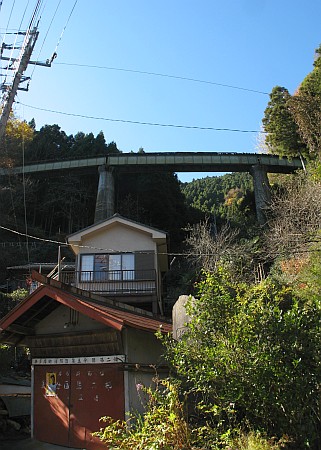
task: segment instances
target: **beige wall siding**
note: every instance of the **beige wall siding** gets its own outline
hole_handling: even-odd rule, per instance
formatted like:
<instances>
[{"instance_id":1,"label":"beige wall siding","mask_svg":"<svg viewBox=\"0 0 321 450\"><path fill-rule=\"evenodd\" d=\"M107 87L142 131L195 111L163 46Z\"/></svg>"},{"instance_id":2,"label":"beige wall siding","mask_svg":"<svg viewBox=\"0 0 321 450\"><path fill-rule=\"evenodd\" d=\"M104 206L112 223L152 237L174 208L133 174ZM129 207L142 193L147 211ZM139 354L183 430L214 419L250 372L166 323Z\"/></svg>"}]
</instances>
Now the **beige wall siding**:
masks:
<instances>
[{"instance_id":1,"label":"beige wall siding","mask_svg":"<svg viewBox=\"0 0 321 450\"><path fill-rule=\"evenodd\" d=\"M138 250L145 251L156 251L156 245L149 235L122 225L117 225L119 226L108 229L108 232L104 233L100 232L95 234L93 233L83 239L82 245L95 248L81 248L80 253L109 253L113 251L120 252L133 252ZM106 249L106 251L98 250L94 249Z\"/></svg>"}]
</instances>

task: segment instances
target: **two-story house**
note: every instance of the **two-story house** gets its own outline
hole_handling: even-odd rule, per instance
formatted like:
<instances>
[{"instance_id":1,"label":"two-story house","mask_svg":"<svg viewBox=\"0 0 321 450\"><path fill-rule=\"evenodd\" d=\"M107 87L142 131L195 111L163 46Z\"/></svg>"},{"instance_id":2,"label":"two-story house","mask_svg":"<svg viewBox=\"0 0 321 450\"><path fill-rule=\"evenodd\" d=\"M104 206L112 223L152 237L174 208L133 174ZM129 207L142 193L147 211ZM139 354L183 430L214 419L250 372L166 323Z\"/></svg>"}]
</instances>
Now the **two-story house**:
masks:
<instances>
[{"instance_id":1,"label":"two-story house","mask_svg":"<svg viewBox=\"0 0 321 450\"><path fill-rule=\"evenodd\" d=\"M0 321L0 342L16 346L24 346L30 349L32 374L31 399L32 437L37 440L70 447L96 450L106 448L91 433L101 428L100 417L108 415L116 419L125 419L125 412L139 410L142 406L136 387L141 384L149 385L155 375L154 365L166 371L162 361L163 347L154 334L158 329L165 333L172 331L170 320L156 314L162 311L161 283L162 275L167 269L167 246L165 233L120 216L115 215L69 236L68 243L76 254L75 272L67 272L61 266L52 278L35 272L33 278L39 282L39 287Z\"/></svg>"},{"instance_id":2,"label":"two-story house","mask_svg":"<svg viewBox=\"0 0 321 450\"><path fill-rule=\"evenodd\" d=\"M99 222L69 236L67 240L76 256L76 271L72 274L62 271L61 280L72 284L78 287L116 300L148 309L155 313L163 313L162 302L162 276L168 270L167 241L166 233L115 214L110 218Z\"/></svg>"}]
</instances>

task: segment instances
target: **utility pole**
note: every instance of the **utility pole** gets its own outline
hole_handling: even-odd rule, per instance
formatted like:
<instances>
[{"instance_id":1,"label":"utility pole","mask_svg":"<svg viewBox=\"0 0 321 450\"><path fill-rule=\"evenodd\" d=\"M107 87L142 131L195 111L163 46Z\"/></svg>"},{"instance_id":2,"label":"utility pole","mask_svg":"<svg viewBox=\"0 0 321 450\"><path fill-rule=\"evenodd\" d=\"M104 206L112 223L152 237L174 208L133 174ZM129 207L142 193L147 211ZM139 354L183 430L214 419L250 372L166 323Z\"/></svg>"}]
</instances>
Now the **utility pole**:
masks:
<instances>
[{"instance_id":1,"label":"utility pole","mask_svg":"<svg viewBox=\"0 0 321 450\"><path fill-rule=\"evenodd\" d=\"M54 54L51 59L44 62L30 61L31 56L39 34L36 26L29 32L19 33L26 35L25 41L21 48L20 56L16 59L5 57L2 55L4 50L12 50L17 49L12 46L3 43L1 49L0 60L4 60L9 61L11 65L10 70L14 70L14 65L18 65L13 81L11 86L6 86L2 83L1 87L4 92L6 91L0 122L0 143L5 134L6 126L15 97L18 89L24 90L28 90L28 88L19 88L19 84L31 79L23 75L29 64L39 65L43 66L50 67L52 62L56 55Z\"/></svg>"}]
</instances>

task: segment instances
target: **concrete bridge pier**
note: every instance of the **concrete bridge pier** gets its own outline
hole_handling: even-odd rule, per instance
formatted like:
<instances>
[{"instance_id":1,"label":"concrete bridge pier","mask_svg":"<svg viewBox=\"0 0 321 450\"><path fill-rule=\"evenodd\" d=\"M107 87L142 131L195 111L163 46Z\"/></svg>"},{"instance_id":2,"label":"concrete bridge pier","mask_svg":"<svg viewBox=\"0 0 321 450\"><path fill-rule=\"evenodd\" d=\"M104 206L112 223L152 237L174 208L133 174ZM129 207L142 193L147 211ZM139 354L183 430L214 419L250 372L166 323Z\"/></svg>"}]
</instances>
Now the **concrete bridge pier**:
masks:
<instances>
[{"instance_id":1,"label":"concrete bridge pier","mask_svg":"<svg viewBox=\"0 0 321 450\"><path fill-rule=\"evenodd\" d=\"M95 223L110 217L114 214L115 185L114 181L114 177L111 169L107 169L106 165L102 165L98 167L99 175L99 180L96 201L95 217L94 221Z\"/></svg>"},{"instance_id":2,"label":"concrete bridge pier","mask_svg":"<svg viewBox=\"0 0 321 450\"><path fill-rule=\"evenodd\" d=\"M257 218L260 225L264 225L266 223L266 219L265 208L269 205L271 198L270 186L267 174L267 171L265 167L261 165L252 165L250 172L253 178L254 190L256 210Z\"/></svg>"},{"instance_id":3,"label":"concrete bridge pier","mask_svg":"<svg viewBox=\"0 0 321 450\"><path fill-rule=\"evenodd\" d=\"M102 165L98 167L99 173L99 181L96 201L95 218L95 222L103 220L112 216L115 212L115 188L114 177L112 169L106 167L106 165ZM271 197L270 190L270 186L267 174L267 170L265 166L260 164L251 166L250 172L253 178L255 201L257 218L260 225L264 225L266 221L265 209L269 205Z\"/></svg>"}]
</instances>

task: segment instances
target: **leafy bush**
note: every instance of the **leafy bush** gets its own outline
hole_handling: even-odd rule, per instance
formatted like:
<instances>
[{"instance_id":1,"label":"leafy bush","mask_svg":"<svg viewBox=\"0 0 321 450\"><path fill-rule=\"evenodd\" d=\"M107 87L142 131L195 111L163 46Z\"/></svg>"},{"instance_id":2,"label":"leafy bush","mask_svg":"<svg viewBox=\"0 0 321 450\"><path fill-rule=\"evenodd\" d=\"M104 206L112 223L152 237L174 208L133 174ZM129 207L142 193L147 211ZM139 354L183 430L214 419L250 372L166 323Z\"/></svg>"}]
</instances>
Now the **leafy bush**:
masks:
<instances>
[{"instance_id":1,"label":"leafy bush","mask_svg":"<svg viewBox=\"0 0 321 450\"><path fill-rule=\"evenodd\" d=\"M138 389L142 389L147 394L149 398L144 415L136 417L131 414L127 421L114 420L110 417L100 418L105 425L101 430L93 434L101 439L110 449L117 450L199 450L211 449L216 450L222 449L229 450L278 450L282 448L282 442L275 442L275 439L267 440L260 432L251 432L247 434L235 429L233 433L227 432L218 439L217 430L211 428L207 425L193 428L192 422L188 423L184 404L180 399L179 393L180 387L174 379L158 380L156 389L148 388L138 385Z\"/></svg>"},{"instance_id":2,"label":"leafy bush","mask_svg":"<svg viewBox=\"0 0 321 450\"><path fill-rule=\"evenodd\" d=\"M283 447L283 441L275 442L275 439L268 440L264 437L263 437L261 433L257 432L251 432L247 434L241 434L233 440L228 447L228 450L275 450L279 449Z\"/></svg>"},{"instance_id":3,"label":"leafy bush","mask_svg":"<svg viewBox=\"0 0 321 450\"><path fill-rule=\"evenodd\" d=\"M262 430L269 436L275 436L279 439L288 434L295 443L296 449L317 448L320 420L319 384L321 378L320 353L320 339L321 309L319 299L301 300L289 287L277 285L271 278L256 285L232 284L226 272L221 269L215 275L207 274L199 286L199 299L189 305L189 313L192 319L180 341L176 342L169 338L167 342L167 358L178 378L182 380L190 401L190 411L198 427L203 425L216 433L211 439L219 445L225 444L222 437L236 429L253 430Z\"/></svg>"},{"instance_id":4,"label":"leafy bush","mask_svg":"<svg viewBox=\"0 0 321 450\"><path fill-rule=\"evenodd\" d=\"M185 418L183 405L179 398L178 389L178 385L167 380L157 380L157 389L148 388L138 385L137 388L143 390L148 396L148 400L145 413L141 416L136 416L130 415L128 421L123 421L119 420L115 421L110 417L104 417L101 419L107 425L99 431L93 434L99 437L109 448L117 450L144 450L148 449L153 450L187 450L191 449L188 427Z\"/></svg>"}]
</instances>

